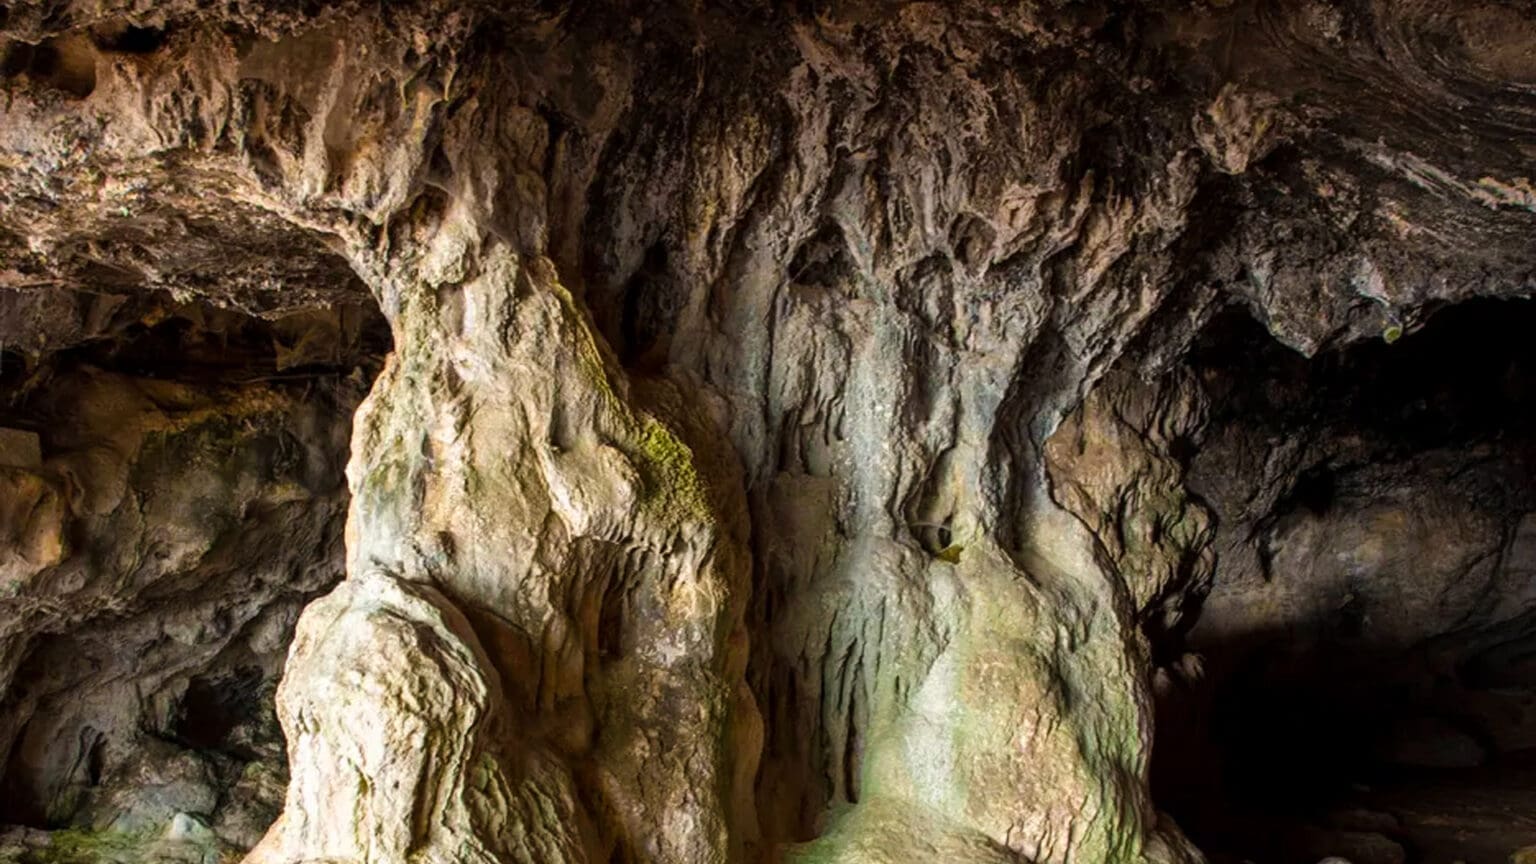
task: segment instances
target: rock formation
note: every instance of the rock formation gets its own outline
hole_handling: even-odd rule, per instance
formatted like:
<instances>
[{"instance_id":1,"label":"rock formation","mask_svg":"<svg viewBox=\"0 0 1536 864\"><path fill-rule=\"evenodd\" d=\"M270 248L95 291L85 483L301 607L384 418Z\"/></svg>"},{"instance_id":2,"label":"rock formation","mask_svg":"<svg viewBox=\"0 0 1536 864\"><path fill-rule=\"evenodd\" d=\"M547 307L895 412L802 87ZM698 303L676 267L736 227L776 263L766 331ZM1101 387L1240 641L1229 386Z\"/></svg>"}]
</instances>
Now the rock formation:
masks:
<instances>
[{"instance_id":1,"label":"rock formation","mask_svg":"<svg viewBox=\"0 0 1536 864\"><path fill-rule=\"evenodd\" d=\"M1237 636L1353 617L1356 636L1403 655L1448 637L1488 682L1536 687L1517 658L1531 608L1529 493L1492 494L1497 478L1531 489L1519 428L1456 401L1385 425L1359 415L1388 356L1419 352L1392 397L1445 362L1426 331L1442 306L1531 292L1536 15L1516 3L1427 0L956 2L363 2L20 0L0 6L0 406L0 819L22 825L0 849L20 861L238 859L258 864L429 862L1196 862L1204 857L1164 808L1173 807L1213 853L1230 852L1179 780L1233 756L1159 736L1159 788L1150 787L1155 715L1212 723L1210 687L1251 686ZM261 801L288 777L281 812L259 838ZM1466 375L1528 372L1516 351ZM1403 596L1398 625L1361 623Z\"/></svg>"},{"instance_id":2,"label":"rock formation","mask_svg":"<svg viewBox=\"0 0 1536 864\"><path fill-rule=\"evenodd\" d=\"M1505 859L1516 846L1502 835L1520 836L1516 815L1528 809L1529 776L1510 787L1497 769L1527 765L1535 728L1529 672L1533 502L1532 356L1524 336L1532 322L1528 305L1483 301L1439 313L1423 332L1394 345L1363 344L1310 361L1262 340L1253 322L1215 321L1190 358L1212 402L1210 417L1190 455L1187 484L1216 515L1216 576L1185 643L1205 659L1196 679L1171 675L1155 780L1164 802L1180 811L1191 831L1240 848L1269 830L1300 859L1365 845L1389 847L1385 860L1404 860L1389 844L1414 847L1421 858ZM1358 781L1392 784L1403 772L1432 778L1481 765L1489 787L1457 796L1502 795L1511 811L1447 849L1412 826L1345 812L1332 799ZM1382 795L1343 795L1358 805Z\"/></svg>"},{"instance_id":3,"label":"rock formation","mask_svg":"<svg viewBox=\"0 0 1536 864\"><path fill-rule=\"evenodd\" d=\"M0 792L0 818L9 824L62 825L126 835L157 833L179 814L201 814L203 845L251 846L276 816L286 779L283 739L271 709L272 695L301 608L340 579L347 414L364 394L363 369L383 343L370 346L366 310L340 308L264 324L230 312L116 295L55 297L82 310L83 344L50 352L8 354L0 467L4 490L0 606L6 628L0 646L0 751L7 754ZM305 340L327 339L327 356L297 354Z\"/></svg>"}]
</instances>

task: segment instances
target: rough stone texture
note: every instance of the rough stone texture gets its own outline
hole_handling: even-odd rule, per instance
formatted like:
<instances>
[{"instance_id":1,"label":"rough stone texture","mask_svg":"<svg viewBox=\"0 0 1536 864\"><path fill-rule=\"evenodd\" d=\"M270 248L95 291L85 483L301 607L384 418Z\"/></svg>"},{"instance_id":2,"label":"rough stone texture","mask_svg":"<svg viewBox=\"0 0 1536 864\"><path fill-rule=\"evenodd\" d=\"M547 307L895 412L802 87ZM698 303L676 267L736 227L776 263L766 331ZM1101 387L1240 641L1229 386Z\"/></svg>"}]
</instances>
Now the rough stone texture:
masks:
<instances>
[{"instance_id":1,"label":"rough stone texture","mask_svg":"<svg viewBox=\"0 0 1536 864\"><path fill-rule=\"evenodd\" d=\"M1265 344L1259 327L1226 319L1214 325L1190 360L1212 408L1190 451L1187 485L1216 514L1215 571L1202 595L1198 621L1177 644L1201 657L1194 676L1174 674L1168 682L1159 771L1164 801L1187 817L1193 833L1245 855L1243 834L1256 838L1277 824L1312 822L1283 842L1298 845L1297 860L1336 852L1354 860L1400 860L1386 840L1351 839L1326 810L1353 785L1384 783L1419 769L1486 768L1487 783L1518 803L1528 787L1500 775L1521 765L1532 742L1536 678L1522 658L1532 643L1529 529L1536 449L1530 404L1536 360L1524 339L1533 311L1526 304L1484 303L1439 313L1424 331L1394 344L1363 345L1308 360ZM1529 826L1509 816L1475 828L1481 791L1439 813L1410 804L1416 824L1368 828L1426 849L1414 832L1438 818L1489 846L1508 832L1501 857L1529 840ZM1452 847L1445 853L1479 861L1480 849ZM1359 842L1377 852L1348 853Z\"/></svg>"},{"instance_id":2,"label":"rough stone texture","mask_svg":"<svg viewBox=\"0 0 1536 864\"><path fill-rule=\"evenodd\" d=\"M157 837L177 818L212 821L237 845L255 842L237 812L222 813L241 772L284 771L283 742L269 704L299 610L340 578L345 493L341 467L349 408L361 398L364 381L308 370L276 376L279 336L238 316L161 301L157 321L122 325L114 333L40 360L30 368L7 362L0 418L29 428L7 428L5 506L0 511L0 535L9 539L0 582L0 822L56 826L74 824L109 835ZM258 838L281 802L281 787L269 813L253 813ZM261 798L242 798L239 809L261 808Z\"/></svg>"},{"instance_id":3,"label":"rough stone texture","mask_svg":"<svg viewBox=\"0 0 1536 864\"><path fill-rule=\"evenodd\" d=\"M55 0L6 6L6 100L0 110L0 285L28 352L92 331L104 311L68 291L163 289L268 316L372 293L392 327L396 350L359 413L351 448L346 584L305 613L278 699L294 770L284 814L252 854L254 862L539 861L1188 861L1198 856L1147 791L1153 685L1199 660L1158 655L1214 572L1212 514L1183 490L1187 445L1206 409L1193 380L1168 373L1214 311L1235 299L1283 343L1309 353L1364 337L1398 338L1446 301L1531 290L1531 17L1515 6L1403 0L1324 2L641 4L157 4ZM56 553L46 489L38 488L7 565L33 569ZM1350 534L1332 524L1287 547L1294 563Z\"/></svg>"}]
</instances>

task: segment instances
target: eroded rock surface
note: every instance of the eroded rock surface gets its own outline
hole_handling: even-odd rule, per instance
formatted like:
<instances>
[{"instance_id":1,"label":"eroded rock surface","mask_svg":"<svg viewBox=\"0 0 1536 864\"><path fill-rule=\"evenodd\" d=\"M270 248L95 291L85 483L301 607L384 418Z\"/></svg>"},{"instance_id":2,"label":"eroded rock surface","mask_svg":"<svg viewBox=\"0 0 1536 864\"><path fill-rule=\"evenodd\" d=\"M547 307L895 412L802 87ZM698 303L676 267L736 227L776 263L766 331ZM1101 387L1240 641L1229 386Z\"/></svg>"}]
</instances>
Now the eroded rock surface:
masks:
<instances>
[{"instance_id":1,"label":"eroded rock surface","mask_svg":"<svg viewBox=\"0 0 1536 864\"><path fill-rule=\"evenodd\" d=\"M1199 855L1148 792L1153 693L1199 667L1179 642L1232 545L1228 512L1197 497L1190 449L1215 409L1181 357L1219 308L1239 303L1285 346L1307 353L1416 330L1439 305L1479 295L1522 295L1531 289L1530 11L1492 2L1455 10L1430 0L1220 3L455 4L85 3L51 0L4 7L6 101L0 111L0 290L9 341L34 354L84 339L111 308L75 297L105 287L131 305L156 289L270 317L330 307L370 291L392 328L395 350L359 412L350 447L346 582L304 614L277 699L293 771L283 814L251 855L257 863L434 861L1194 861ZM10 533L6 572L38 572L67 554L52 488L34 483ZM1288 566L1354 538L1331 522L1285 546Z\"/></svg>"},{"instance_id":2,"label":"eroded rock surface","mask_svg":"<svg viewBox=\"0 0 1536 864\"><path fill-rule=\"evenodd\" d=\"M286 776L283 739L271 709L272 696L299 611L341 577L345 493L342 467L349 413L366 387L362 365L369 362L360 330L335 347L337 369L308 366L276 371L282 330L240 316L161 300L151 319L119 318L94 339L36 360L6 353L4 406L7 503L0 531L10 539L0 587L0 754L0 822L52 827L75 825L126 848L133 844L109 838L160 836L180 817L211 849L252 846L277 813ZM316 316L315 328L339 327L343 312ZM307 333L310 325L291 319L285 325Z\"/></svg>"},{"instance_id":3,"label":"eroded rock surface","mask_svg":"<svg viewBox=\"0 0 1536 864\"><path fill-rule=\"evenodd\" d=\"M1529 408L1535 359L1524 337L1533 310L1525 303L1482 302L1440 312L1424 331L1395 344L1366 344L1307 360L1264 344L1255 324L1228 317L1212 326L1190 361L1213 407L1189 458L1188 487L1216 514L1215 571L1179 646L1202 657L1197 675L1170 679L1158 772L1165 800L1189 820L1191 829L1236 855L1267 843L1297 860L1359 846L1352 859L1391 862L1394 844L1416 856L1498 860L1532 841L1531 826L1515 815L1536 783L1516 770L1529 765L1536 680L1523 658L1530 643L1531 565L1529 540L1536 447ZM1464 844L1446 847L1439 833L1463 825ZM1367 805L1396 809L1363 821L1350 811ZM1478 813L1499 798L1511 804L1510 816ZM1419 782L1440 812L1404 793ZM1469 790L1464 805L1446 806L1454 790Z\"/></svg>"}]
</instances>

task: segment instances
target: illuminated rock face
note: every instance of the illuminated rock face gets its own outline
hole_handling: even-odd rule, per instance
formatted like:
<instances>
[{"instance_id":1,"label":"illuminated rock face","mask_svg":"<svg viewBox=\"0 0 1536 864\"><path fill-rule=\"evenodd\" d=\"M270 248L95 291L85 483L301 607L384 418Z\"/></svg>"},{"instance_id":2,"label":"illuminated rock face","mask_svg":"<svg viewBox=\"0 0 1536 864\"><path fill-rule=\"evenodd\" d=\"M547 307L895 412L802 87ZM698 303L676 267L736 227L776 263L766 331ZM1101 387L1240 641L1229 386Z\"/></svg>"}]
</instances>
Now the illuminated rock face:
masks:
<instances>
[{"instance_id":1,"label":"illuminated rock face","mask_svg":"<svg viewBox=\"0 0 1536 864\"><path fill-rule=\"evenodd\" d=\"M260 841L243 828L219 835L255 862L1194 861L1199 855L1148 792L1154 685L1197 666L1179 641L1230 552L1221 511L1190 490L1191 455L1219 404L1185 351L1222 307L1241 303L1282 343L1307 354L1416 331L1439 304L1531 289L1531 215L1528 14L1490 3L1450 15L1446 3L846 3L794 10L779 4L311 4L16 3L3 10L5 98L0 108L0 343L11 433L0 438L0 579L0 731L1 779L48 806L2 813L30 826L127 829L98 813L138 812L183 840L267 783L183 766L221 745L190 729L168 750L125 736L100 758L48 745L49 728L142 728L144 680L168 717L212 687L231 633L268 614L254 686L281 723L290 777L281 815ZM196 333L236 309L268 346L242 372L205 351L148 383L114 384L135 366L38 379L103 340L126 345L171 305ZM114 675L70 678L72 713L34 696L49 639L86 630L120 650ZM255 428L295 441L329 468L293 482L286 464L217 462ZM267 590L190 579L212 548L239 577L279 567ZM122 621L149 622L174 645L159 666L110 631ZM203 416L225 436L149 463L142 448L191 428ZM158 570L81 550L144 548L166 536ZM343 566L346 579L294 620L268 611L329 587ZM209 602L149 612L170 577L178 590ZM344 552L335 463L350 452ZM369 330L359 304L380 310L393 340ZM41 421L20 414L45 396L64 405ZM293 632L275 704L264 694Z\"/></svg>"}]
</instances>

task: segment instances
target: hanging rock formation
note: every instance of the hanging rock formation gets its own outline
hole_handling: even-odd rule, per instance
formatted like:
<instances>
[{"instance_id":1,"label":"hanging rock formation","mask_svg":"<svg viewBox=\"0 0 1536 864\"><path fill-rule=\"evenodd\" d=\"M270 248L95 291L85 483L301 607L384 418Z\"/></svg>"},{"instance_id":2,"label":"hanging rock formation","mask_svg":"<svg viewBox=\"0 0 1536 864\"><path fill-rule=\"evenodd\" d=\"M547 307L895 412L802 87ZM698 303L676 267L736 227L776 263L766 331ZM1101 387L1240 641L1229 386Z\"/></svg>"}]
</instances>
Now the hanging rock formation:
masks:
<instances>
[{"instance_id":1,"label":"hanging rock formation","mask_svg":"<svg viewBox=\"0 0 1536 864\"><path fill-rule=\"evenodd\" d=\"M1219 407L1184 353L1221 308L1239 304L1284 346L1306 354L1414 331L1447 302L1532 290L1534 16L1513 4L1399 0L1204 2L459 3L325 4L21 0L0 7L5 97L0 106L0 324L7 367L34 369L100 342L112 304L199 303L276 323L373 302L387 319L394 347L351 425L344 581L300 617L275 698L291 775L282 814L245 859L256 864L315 862L1196 862L1197 851L1148 791L1154 689L1200 664L1180 642L1235 543L1230 512L1191 491L1191 450ZM209 672L247 622L326 586L337 493L319 473L290 499L286 468L237 462L203 484L193 455L133 457L194 430L201 410L243 443L254 427L332 436L352 410L337 373L320 398L265 382L203 396L91 374L36 390L60 406L37 440L1 437L9 485L0 573L22 601L0 611L0 732L24 743L0 754L0 778L61 809L4 815L37 828L92 824L59 791L102 784L36 722L39 680L86 694ZM175 626L221 627L162 670L91 621L142 622L159 576L78 555L75 544L175 527L167 573L219 610L176 609ZM273 369L329 356L327 375L370 363L340 322L276 339ZM85 633L123 652L109 680L63 678L48 652ZM243 579L198 589L216 524ZM65 469L95 446L143 473L93 466L79 492ZM81 711L48 708L53 728L84 728ZM229 796L173 806L211 819ZM121 765L153 751L123 738Z\"/></svg>"}]
</instances>

